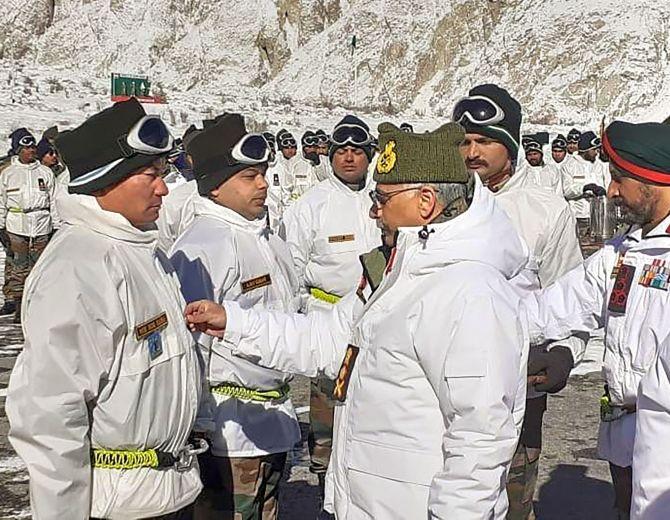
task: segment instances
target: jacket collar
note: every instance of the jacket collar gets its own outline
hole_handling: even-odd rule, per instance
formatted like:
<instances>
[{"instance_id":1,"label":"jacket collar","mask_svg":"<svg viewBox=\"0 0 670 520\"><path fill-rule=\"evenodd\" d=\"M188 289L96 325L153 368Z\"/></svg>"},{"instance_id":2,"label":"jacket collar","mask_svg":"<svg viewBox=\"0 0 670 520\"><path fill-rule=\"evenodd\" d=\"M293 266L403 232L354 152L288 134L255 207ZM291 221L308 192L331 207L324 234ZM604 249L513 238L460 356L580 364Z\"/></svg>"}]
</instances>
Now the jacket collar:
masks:
<instances>
[{"instance_id":1,"label":"jacket collar","mask_svg":"<svg viewBox=\"0 0 670 520\"><path fill-rule=\"evenodd\" d=\"M631 240L638 243L646 242L646 241L658 238L670 238L670 215L668 215L654 228L644 237L642 235L642 227L638 225L632 226L625 235L625 240Z\"/></svg>"},{"instance_id":2,"label":"jacket collar","mask_svg":"<svg viewBox=\"0 0 670 520\"><path fill-rule=\"evenodd\" d=\"M324 182L328 183L329 188L352 197L358 197L363 196L367 199L368 193L374 186L373 176L368 172L366 175L366 181L364 186L360 191L355 191L351 189L337 177L329 165L329 174L327 178Z\"/></svg>"},{"instance_id":3,"label":"jacket collar","mask_svg":"<svg viewBox=\"0 0 670 520\"><path fill-rule=\"evenodd\" d=\"M18 155L16 155L11 158L11 164L14 166L20 166L20 167L32 170L39 168L41 166L41 162L37 160L27 164L23 163L20 162Z\"/></svg>"},{"instance_id":4,"label":"jacket collar","mask_svg":"<svg viewBox=\"0 0 670 520\"><path fill-rule=\"evenodd\" d=\"M124 217L120 214L102 209L94 196L88 195L71 194L66 196L59 197L57 203L62 220L69 224L89 229L96 233L121 241L149 246L155 248L157 244L158 232L155 224L145 230L141 230L135 227Z\"/></svg>"},{"instance_id":5,"label":"jacket collar","mask_svg":"<svg viewBox=\"0 0 670 520\"><path fill-rule=\"evenodd\" d=\"M194 209L196 216L207 216L226 223L235 228L250 233L260 235L264 233L267 226L266 219L262 217L258 219L251 221L229 208L222 206L207 198L202 196L194 196Z\"/></svg>"}]
</instances>

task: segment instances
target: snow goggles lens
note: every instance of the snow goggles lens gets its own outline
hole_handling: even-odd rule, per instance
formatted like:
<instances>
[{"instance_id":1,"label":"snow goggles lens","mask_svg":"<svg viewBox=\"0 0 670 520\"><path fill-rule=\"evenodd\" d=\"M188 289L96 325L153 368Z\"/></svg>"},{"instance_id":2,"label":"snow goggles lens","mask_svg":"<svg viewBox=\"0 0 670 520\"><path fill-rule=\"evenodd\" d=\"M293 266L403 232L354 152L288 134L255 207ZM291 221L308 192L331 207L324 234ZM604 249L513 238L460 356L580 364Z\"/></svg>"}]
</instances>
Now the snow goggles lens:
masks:
<instances>
[{"instance_id":1,"label":"snow goggles lens","mask_svg":"<svg viewBox=\"0 0 670 520\"><path fill-rule=\"evenodd\" d=\"M290 137L282 137L279 142L280 148L293 148L297 147L297 144L294 138Z\"/></svg>"},{"instance_id":2,"label":"snow goggles lens","mask_svg":"<svg viewBox=\"0 0 670 520\"><path fill-rule=\"evenodd\" d=\"M155 149L164 149L168 147L172 136L166 126L160 118L147 118L142 124L138 130L137 137L142 144Z\"/></svg>"},{"instance_id":3,"label":"snow goggles lens","mask_svg":"<svg viewBox=\"0 0 670 520\"><path fill-rule=\"evenodd\" d=\"M465 118L476 124L485 125L494 124L503 120L505 115L501 108L491 100L482 96L475 96L464 98L457 102L453 111L452 118L454 122L461 122Z\"/></svg>"},{"instance_id":4,"label":"snow goggles lens","mask_svg":"<svg viewBox=\"0 0 670 520\"><path fill-rule=\"evenodd\" d=\"M348 144L363 146L370 144L371 140L371 136L365 128L357 125L341 125L334 130L331 139L332 143L341 146Z\"/></svg>"},{"instance_id":5,"label":"snow goggles lens","mask_svg":"<svg viewBox=\"0 0 670 520\"><path fill-rule=\"evenodd\" d=\"M35 147L36 145L36 141L34 137L30 136L23 136L19 141L19 145L22 147Z\"/></svg>"},{"instance_id":6,"label":"snow goggles lens","mask_svg":"<svg viewBox=\"0 0 670 520\"><path fill-rule=\"evenodd\" d=\"M552 144L552 148L555 149L563 150L568 147L567 146L567 142L565 140L561 139L555 139Z\"/></svg>"},{"instance_id":7,"label":"snow goggles lens","mask_svg":"<svg viewBox=\"0 0 670 520\"><path fill-rule=\"evenodd\" d=\"M232 158L243 164L258 164L268 161L270 150L268 143L264 137L260 134L247 134L239 140L232 151Z\"/></svg>"},{"instance_id":8,"label":"snow goggles lens","mask_svg":"<svg viewBox=\"0 0 670 520\"><path fill-rule=\"evenodd\" d=\"M315 146L319 145L322 141L318 136L310 136L303 139L303 144L307 146Z\"/></svg>"}]
</instances>

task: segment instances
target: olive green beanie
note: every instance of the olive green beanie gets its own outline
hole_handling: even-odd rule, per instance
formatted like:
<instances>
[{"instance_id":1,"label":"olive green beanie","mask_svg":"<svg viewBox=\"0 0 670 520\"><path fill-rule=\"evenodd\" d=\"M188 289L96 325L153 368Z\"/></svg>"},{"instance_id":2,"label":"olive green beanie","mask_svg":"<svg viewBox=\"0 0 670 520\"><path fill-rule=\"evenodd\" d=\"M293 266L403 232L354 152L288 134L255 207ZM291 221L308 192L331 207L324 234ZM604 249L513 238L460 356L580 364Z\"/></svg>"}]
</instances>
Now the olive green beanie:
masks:
<instances>
[{"instance_id":1,"label":"olive green beanie","mask_svg":"<svg viewBox=\"0 0 670 520\"><path fill-rule=\"evenodd\" d=\"M421 133L408 133L390 123L383 123L378 126L380 152L374 173L374 180L378 183L386 184L423 183L468 183L471 177L467 170L459 152L459 145L464 137L463 127L456 123L448 123L431 132Z\"/></svg>"}]
</instances>

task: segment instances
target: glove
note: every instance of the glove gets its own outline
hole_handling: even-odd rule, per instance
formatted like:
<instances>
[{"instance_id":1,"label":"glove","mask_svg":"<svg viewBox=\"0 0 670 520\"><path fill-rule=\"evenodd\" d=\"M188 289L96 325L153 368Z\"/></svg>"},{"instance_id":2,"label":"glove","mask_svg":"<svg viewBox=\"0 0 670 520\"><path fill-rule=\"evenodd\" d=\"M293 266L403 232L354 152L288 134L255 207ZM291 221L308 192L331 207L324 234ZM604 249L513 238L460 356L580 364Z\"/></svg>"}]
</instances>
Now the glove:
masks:
<instances>
[{"instance_id":1,"label":"glove","mask_svg":"<svg viewBox=\"0 0 670 520\"><path fill-rule=\"evenodd\" d=\"M564 346L557 346L546 352L538 349L530 349L528 365L528 374L536 377L534 387L537 391L543 392L556 393L565 387L571 370L575 364L570 349Z\"/></svg>"},{"instance_id":2,"label":"glove","mask_svg":"<svg viewBox=\"0 0 670 520\"><path fill-rule=\"evenodd\" d=\"M593 183L589 183L583 187L583 193L586 194L590 192L591 193L595 196L605 196L607 192L604 188L598 185Z\"/></svg>"}]
</instances>

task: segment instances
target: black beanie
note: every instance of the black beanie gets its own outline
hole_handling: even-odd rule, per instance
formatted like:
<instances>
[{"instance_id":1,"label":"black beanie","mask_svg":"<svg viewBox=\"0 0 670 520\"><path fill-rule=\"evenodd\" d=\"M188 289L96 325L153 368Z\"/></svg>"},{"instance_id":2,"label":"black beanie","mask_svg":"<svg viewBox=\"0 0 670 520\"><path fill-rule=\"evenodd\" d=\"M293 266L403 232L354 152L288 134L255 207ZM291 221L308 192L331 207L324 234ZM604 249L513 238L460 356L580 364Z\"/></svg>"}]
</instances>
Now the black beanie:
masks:
<instances>
[{"instance_id":1,"label":"black beanie","mask_svg":"<svg viewBox=\"0 0 670 520\"><path fill-rule=\"evenodd\" d=\"M69 193L90 194L119 182L138 170L151 164L158 157L166 154L153 154L136 153L128 157L120 143L132 128L146 113L135 97L128 100L117 103L92 116L75 129L59 133L55 143L63 162L70 170L70 184L68 188ZM120 161L106 172L95 175L96 171L116 161Z\"/></svg>"},{"instance_id":2,"label":"black beanie","mask_svg":"<svg viewBox=\"0 0 670 520\"><path fill-rule=\"evenodd\" d=\"M507 90L494 84L484 84L475 87L469 91L468 96L481 96L489 99L494 102L503 110L505 117L501 122L490 125L482 126L472 122L467 117L458 122L464 127L466 133L474 133L484 135L500 142L508 149L510 157L513 161L517 159L520 139L520 129L522 118L521 107L518 101L510 95Z\"/></svg>"},{"instance_id":3,"label":"black beanie","mask_svg":"<svg viewBox=\"0 0 670 520\"><path fill-rule=\"evenodd\" d=\"M567 137L567 142L572 143L576 143L578 142L581 135L581 133L578 129L574 128L573 128L568 132Z\"/></svg>"},{"instance_id":4,"label":"black beanie","mask_svg":"<svg viewBox=\"0 0 670 520\"><path fill-rule=\"evenodd\" d=\"M21 147L20 140L26 138L26 137L31 138L35 146L37 144L36 140L32 133L25 128L22 127L15 130L10 134L11 144L11 154L18 154Z\"/></svg>"},{"instance_id":5,"label":"black beanie","mask_svg":"<svg viewBox=\"0 0 670 520\"><path fill-rule=\"evenodd\" d=\"M339 145L333 142L332 141L332 137L341 125L355 125L364 128L367 133L370 134L369 126L359 118L353 115L346 115L343 119L336 124L331 134L331 144L329 150L329 159L331 162L335 153L339 148L352 146L351 147L362 149L365 153L368 159L368 162L371 162L373 155L373 148L372 143L364 146L357 145L352 143L348 143L344 145Z\"/></svg>"},{"instance_id":6,"label":"black beanie","mask_svg":"<svg viewBox=\"0 0 670 520\"><path fill-rule=\"evenodd\" d=\"M243 117L239 114L228 114L218 119L217 123L204 129L191 139L186 148L187 153L192 157L194 174L200 195L207 196L215 189L238 172L251 166L237 162L231 154L233 148L242 137L248 133L246 129Z\"/></svg>"},{"instance_id":7,"label":"black beanie","mask_svg":"<svg viewBox=\"0 0 670 520\"><path fill-rule=\"evenodd\" d=\"M37 145L37 157L40 161L45 155L51 151L54 151L54 147L46 138L42 138Z\"/></svg>"},{"instance_id":8,"label":"black beanie","mask_svg":"<svg viewBox=\"0 0 670 520\"><path fill-rule=\"evenodd\" d=\"M599 137L592 131L586 131L580 135L578 143L578 151L581 152L599 148L601 145L601 141Z\"/></svg>"},{"instance_id":9,"label":"black beanie","mask_svg":"<svg viewBox=\"0 0 670 520\"><path fill-rule=\"evenodd\" d=\"M561 134L559 134L552 142L552 150L563 150L563 151L567 150L567 139Z\"/></svg>"}]
</instances>

